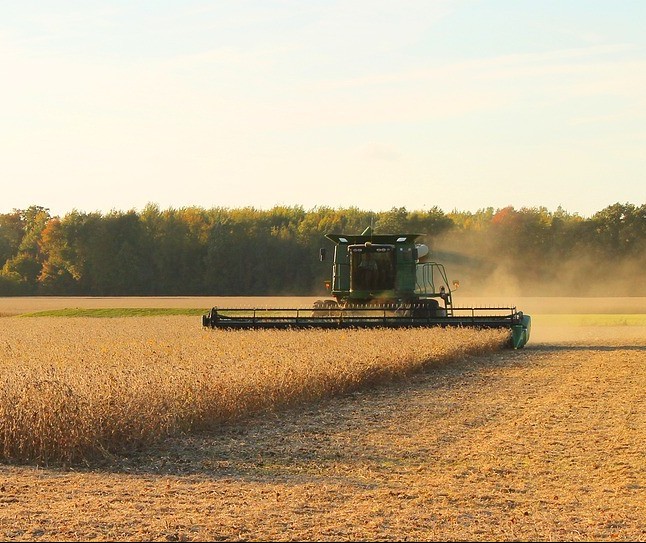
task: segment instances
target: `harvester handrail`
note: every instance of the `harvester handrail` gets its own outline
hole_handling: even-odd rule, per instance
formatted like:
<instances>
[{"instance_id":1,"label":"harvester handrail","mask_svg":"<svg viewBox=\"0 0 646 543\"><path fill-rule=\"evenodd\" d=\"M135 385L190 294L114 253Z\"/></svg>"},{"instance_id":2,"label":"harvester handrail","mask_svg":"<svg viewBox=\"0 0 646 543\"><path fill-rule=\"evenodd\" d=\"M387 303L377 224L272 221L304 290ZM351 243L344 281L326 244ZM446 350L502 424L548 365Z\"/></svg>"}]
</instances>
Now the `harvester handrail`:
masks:
<instances>
[{"instance_id":1,"label":"harvester handrail","mask_svg":"<svg viewBox=\"0 0 646 543\"><path fill-rule=\"evenodd\" d=\"M440 289L436 289L436 273L439 274L440 282L450 297L451 290L445 268L444 268L443 264L432 261L428 262L420 263L417 264L418 273L416 273L416 292L425 295L440 295Z\"/></svg>"}]
</instances>

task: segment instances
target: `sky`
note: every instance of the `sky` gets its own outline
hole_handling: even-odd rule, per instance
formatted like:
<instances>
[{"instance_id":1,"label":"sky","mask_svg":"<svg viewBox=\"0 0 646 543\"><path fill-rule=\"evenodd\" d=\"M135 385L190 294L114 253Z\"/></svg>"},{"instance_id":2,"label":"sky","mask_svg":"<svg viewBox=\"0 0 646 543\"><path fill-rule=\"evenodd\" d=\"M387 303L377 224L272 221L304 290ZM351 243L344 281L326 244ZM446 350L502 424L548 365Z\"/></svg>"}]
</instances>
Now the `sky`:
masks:
<instances>
[{"instance_id":1,"label":"sky","mask_svg":"<svg viewBox=\"0 0 646 543\"><path fill-rule=\"evenodd\" d=\"M646 204L646 0L210 0L2 0L0 6L0 214L38 204L61 216L71 211L98 212L141 210L150 203L162 208L210 207L270 209L275 206L325 207L385 211L394 208L473 212L490 207L543 207L588 217L614 203Z\"/></svg>"}]
</instances>

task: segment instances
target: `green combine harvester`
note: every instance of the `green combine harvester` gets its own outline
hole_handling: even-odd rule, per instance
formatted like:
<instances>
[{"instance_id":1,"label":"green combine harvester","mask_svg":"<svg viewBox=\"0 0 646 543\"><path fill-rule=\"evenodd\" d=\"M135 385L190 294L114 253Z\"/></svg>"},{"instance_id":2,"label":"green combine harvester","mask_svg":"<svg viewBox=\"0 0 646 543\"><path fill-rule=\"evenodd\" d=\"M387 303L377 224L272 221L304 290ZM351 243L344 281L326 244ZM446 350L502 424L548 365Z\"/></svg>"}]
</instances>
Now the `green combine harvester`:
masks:
<instances>
[{"instance_id":1,"label":"green combine harvester","mask_svg":"<svg viewBox=\"0 0 646 543\"><path fill-rule=\"evenodd\" d=\"M429 260L429 248L417 241L421 234L374 234L369 226L361 235L331 234L325 236L335 244L330 280L325 285L331 293L330 299L317 300L312 307L299 309L281 308L213 308L202 317L202 326L210 328L237 329L284 328L376 328L435 327L507 328L510 332L510 346L521 349L529 339L532 318L513 307L453 307L452 292L460 285L456 280L450 285L443 265ZM326 261L326 250L320 249L320 261Z\"/></svg>"}]
</instances>

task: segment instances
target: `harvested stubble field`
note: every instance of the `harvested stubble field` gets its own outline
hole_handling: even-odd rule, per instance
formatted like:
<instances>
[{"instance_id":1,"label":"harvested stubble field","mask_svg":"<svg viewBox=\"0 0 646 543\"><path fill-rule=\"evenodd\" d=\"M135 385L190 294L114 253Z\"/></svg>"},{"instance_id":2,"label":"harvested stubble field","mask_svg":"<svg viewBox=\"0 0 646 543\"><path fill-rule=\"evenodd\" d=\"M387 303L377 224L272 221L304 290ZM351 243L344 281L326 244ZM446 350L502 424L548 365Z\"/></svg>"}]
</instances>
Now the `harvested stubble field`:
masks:
<instances>
[{"instance_id":1,"label":"harvested stubble field","mask_svg":"<svg viewBox=\"0 0 646 543\"><path fill-rule=\"evenodd\" d=\"M226 332L201 329L197 317L63 318L28 318L15 315L53 306L6 307L0 299L0 312L12 316L0 319L0 362L3 368L0 403L4 462L0 467L0 537L12 541L301 540L646 541L646 414L643 391L646 384L646 327L641 324L616 326L576 325L564 330L563 322L541 318L537 300L520 307L535 315L531 341L523 351L500 350L500 336L455 330L286 332ZM635 299L636 311L626 309L624 298L620 310L597 304L586 313L644 313L644 299ZM59 299L60 308L80 305Z\"/></svg>"}]
</instances>

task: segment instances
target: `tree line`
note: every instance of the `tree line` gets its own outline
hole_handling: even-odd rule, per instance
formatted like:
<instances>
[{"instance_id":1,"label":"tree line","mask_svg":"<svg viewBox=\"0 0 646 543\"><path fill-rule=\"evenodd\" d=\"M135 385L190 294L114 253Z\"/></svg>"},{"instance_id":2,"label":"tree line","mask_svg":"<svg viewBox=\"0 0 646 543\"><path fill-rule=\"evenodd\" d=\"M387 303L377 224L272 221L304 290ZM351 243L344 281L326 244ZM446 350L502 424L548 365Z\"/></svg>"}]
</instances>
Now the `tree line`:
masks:
<instances>
[{"instance_id":1,"label":"tree line","mask_svg":"<svg viewBox=\"0 0 646 543\"><path fill-rule=\"evenodd\" d=\"M359 234L369 225L375 233L421 233L433 259L444 264L451 277L460 276L461 288L473 296L493 288L509 289L526 296L646 296L646 205L615 203L587 218L558 209L553 213L544 208L487 208L474 212L454 211L446 213L439 209L409 211L402 207L380 212L350 208L317 207L308 211L298 206L275 206L271 210L191 207L164 210L151 203L141 211L82 212L74 210L62 216L52 216L47 208L35 205L0 215L0 295L84 295L88 296L165 295L325 295L324 281L330 278L330 262L319 262L319 247L334 248L326 233Z\"/></svg>"}]
</instances>

